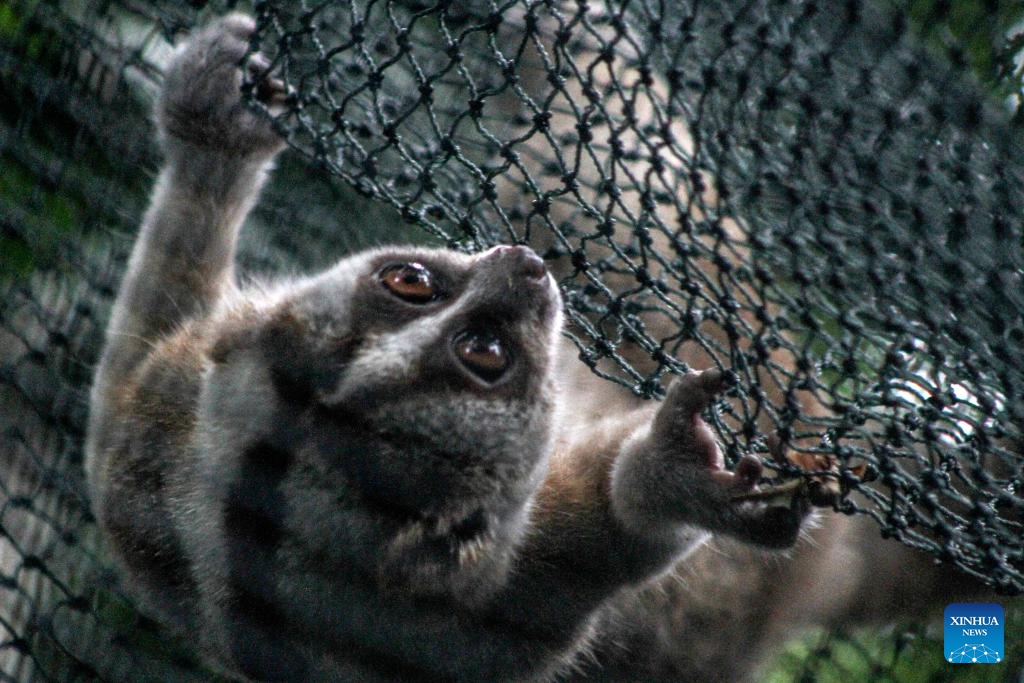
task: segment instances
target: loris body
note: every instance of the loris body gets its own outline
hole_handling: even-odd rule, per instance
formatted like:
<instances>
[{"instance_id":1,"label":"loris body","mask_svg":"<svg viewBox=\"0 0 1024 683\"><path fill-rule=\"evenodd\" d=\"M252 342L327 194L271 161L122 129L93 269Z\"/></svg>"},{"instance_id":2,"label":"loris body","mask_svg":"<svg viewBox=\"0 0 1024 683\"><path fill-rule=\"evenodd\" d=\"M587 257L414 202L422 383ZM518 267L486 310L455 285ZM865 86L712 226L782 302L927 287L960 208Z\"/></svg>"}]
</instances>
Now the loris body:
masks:
<instances>
[{"instance_id":1,"label":"loris body","mask_svg":"<svg viewBox=\"0 0 1024 683\"><path fill-rule=\"evenodd\" d=\"M569 664L586 643L603 603L623 586L637 585L666 571L716 531L764 547L792 545L806 511L800 499L775 507L752 495L761 466L749 457L730 473L700 414L723 388L722 374L712 370L677 380L662 404L582 426L559 398L560 295L537 255L523 247L501 247L473 256L442 250L391 248L355 255L318 276L247 289L236 284L232 267L237 233L281 144L267 123L244 109L239 100L240 68L253 23L235 14L198 33L172 60L156 111L166 162L118 297L93 392L87 467L95 513L132 591L166 623L194 633L211 662L229 672L252 679L387 681L448 680L544 680ZM259 89L270 106L283 94L268 80Z\"/></svg>"}]
</instances>

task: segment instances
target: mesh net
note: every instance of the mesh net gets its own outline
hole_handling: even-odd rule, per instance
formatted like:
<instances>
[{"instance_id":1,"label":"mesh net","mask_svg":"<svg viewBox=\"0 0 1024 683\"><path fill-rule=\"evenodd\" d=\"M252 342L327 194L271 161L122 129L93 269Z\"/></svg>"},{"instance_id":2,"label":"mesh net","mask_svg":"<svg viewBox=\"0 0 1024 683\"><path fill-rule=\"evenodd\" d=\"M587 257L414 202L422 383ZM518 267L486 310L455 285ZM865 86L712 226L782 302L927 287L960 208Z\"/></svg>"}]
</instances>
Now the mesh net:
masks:
<instances>
[{"instance_id":1,"label":"mesh net","mask_svg":"<svg viewBox=\"0 0 1024 683\"><path fill-rule=\"evenodd\" d=\"M806 0L743 2L440 2L355 0L348 2L177 3L86 0L68 3L15 0L0 6L0 407L0 679L207 679L186 651L162 643L159 631L122 598L107 562L97 550L81 469L88 386L107 315L158 160L146 116L160 68L177 33L239 4L259 19L255 44L293 91L276 124L292 146L244 234L242 266L265 272L315 269L370 243L416 240L473 251L498 242L529 243L543 254L565 293L570 338L593 371L645 397L658 396L671 373L717 365L732 373L731 397L712 418L729 458L767 450L766 436L777 433L794 455L774 468L840 492L833 504L843 513L872 517L882 532L1009 593L1024 589L1024 318L1024 158L1020 145L1018 38L1004 32L1024 11L990 2L977 20L999 39L984 59L950 28L951 3L819 3ZM809 677L835 654L835 633L807 653ZM896 668L903 645L883 654L855 647L876 671ZM361 216L359 230L339 225L338 216Z\"/></svg>"},{"instance_id":2,"label":"mesh net","mask_svg":"<svg viewBox=\"0 0 1024 683\"><path fill-rule=\"evenodd\" d=\"M741 406L723 418L721 432L733 455L759 448L766 426L812 453L835 458L847 479L856 463L869 464L884 484L876 489L848 483L868 498L864 505L844 500L843 510L875 515L888 532L1001 586L1021 588L1021 461L1014 451L1024 417L1024 290L1019 211L1023 188L1016 136L961 71L910 47L904 16L853 3L827 10L816 3L772 3L708 9L696 4L468 3L455 6L411 3L323 4L264 3L258 43L294 91L292 106L277 122L303 154L455 247L477 248L508 241L547 245L545 257L561 278L579 357L599 373L646 396L657 394L666 373L717 363L732 371Z\"/></svg>"}]
</instances>

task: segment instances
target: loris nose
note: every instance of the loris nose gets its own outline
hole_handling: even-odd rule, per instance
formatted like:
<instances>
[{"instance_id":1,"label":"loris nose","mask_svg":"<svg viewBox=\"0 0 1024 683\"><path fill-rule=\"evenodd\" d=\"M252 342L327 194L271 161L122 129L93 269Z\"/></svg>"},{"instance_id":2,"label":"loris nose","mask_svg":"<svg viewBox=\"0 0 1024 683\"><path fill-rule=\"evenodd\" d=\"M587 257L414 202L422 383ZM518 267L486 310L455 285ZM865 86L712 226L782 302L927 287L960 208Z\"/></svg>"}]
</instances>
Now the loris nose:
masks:
<instances>
[{"instance_id":1,"label":"loris nose","mask_svg":"<svg viewBox=\"0 0 1024 683\"><path fill-rule=\"evenodd\" d=\"M511 275L540 280L544 279L547 275L547 271L543 261L533 250L525 246L498 245L487 252L482 256L487 259L497 259L502 266L509 269Z\"/></svg>"}]
</instances>

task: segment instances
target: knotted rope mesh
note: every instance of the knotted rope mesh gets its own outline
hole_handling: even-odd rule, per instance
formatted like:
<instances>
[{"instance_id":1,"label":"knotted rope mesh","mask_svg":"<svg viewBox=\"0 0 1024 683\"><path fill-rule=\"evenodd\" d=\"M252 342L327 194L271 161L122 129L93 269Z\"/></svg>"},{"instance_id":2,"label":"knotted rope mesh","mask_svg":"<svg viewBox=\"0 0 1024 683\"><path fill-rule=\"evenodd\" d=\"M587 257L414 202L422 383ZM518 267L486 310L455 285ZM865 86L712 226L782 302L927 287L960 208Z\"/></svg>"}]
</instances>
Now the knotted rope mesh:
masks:
<instances>
[{"instance_id":1,"label":"knotted rope mesh","mask_svg":"<svg viewBox=\"0 0 1024 683\"><path fill-rule=\"evenodd\" d=\"M723 436L733 454L758 448L767 426L812 452L838 459L839 475L868 499L865 505L844 501L843 510L875 515L887 532L1003 587L1022 587L1021 459L1014 449L1024 418L1024 288L1020 214L1023 186L1015 135L959 70L908 47L906 18L858 3L740 3L736 7L649 3L415 3L260 4L258 44L294 91L291 106L277 121L299 151L455 247L480 248L502 240L539 244L561 280L580 358L597 372L646 396L657 394L665 374L702 360L732 370L742 405L722 420ZM862 487L849 468L860 462L877 471L882 487Z\"/></svg>"},{"instance_id":2,"label":"knotted rope mesh","mask_svg":"<svg viewBox=\"0 0 1024 683\"><path fill-rule=\"evenodd\" d=\"M276 124L292 147L245 235L244 267L269 272L312 269L367 243L419 240L472 251L499 242L528 243L542 254L564 290L571 340L593 371L645 398L659 395L672 373L717 365L731 373L732 390L712 419L730 458L766 450L770 434L787 444L793 456L772 466L782 475L826 484L840 513L872 516L882 532L1007 592L1024 589L1024 227L1024 158L1014 114L981 83L962 44L921 33L944 13L911 17L894 3L763 0L740 2L482 2L355 0L347 2L260 2L248 7L260 24L253 43L292 92ZM14 2L0 7L0 247L4 293L0 305L0 679L151 676L166 681L204 677L186 653L156 645L159 632L126 603L96 542L80 472L89 384L105 321L146 196L157 157L146 122L148 102L174 35L240 3Z\"/></svg>"}]
</instances>

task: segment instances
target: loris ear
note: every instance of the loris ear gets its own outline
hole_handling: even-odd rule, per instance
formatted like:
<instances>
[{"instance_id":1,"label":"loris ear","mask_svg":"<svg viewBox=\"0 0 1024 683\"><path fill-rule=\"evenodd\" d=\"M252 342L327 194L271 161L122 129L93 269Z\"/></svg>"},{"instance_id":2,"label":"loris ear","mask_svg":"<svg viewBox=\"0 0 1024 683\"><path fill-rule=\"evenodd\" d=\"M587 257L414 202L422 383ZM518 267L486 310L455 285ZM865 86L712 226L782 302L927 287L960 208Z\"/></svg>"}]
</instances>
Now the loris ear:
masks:
<instances>
[{"instance_id":1,"label":"loris ear","mask_svg":"<svg viewBox=\"0 0 1024 683\"><path fill-rule=\"evenodd\" d=\"M220 333L210 352L211 359L216 363L224 363L234 354L247 350L258 354L268 367L273 385L283 401L301 407L312 404L317 398L328 393L335 387L344 368L352 354L352 345L349 339L328 339L312 337L307 327L287 309L254 324L233 326L229 324Z\"/></svg>"}]
</instances>

